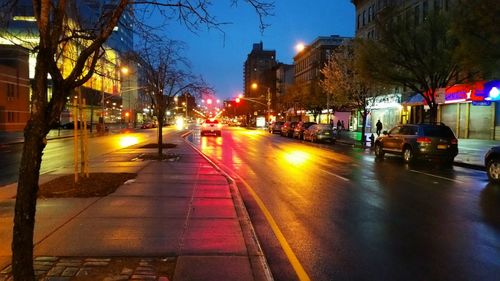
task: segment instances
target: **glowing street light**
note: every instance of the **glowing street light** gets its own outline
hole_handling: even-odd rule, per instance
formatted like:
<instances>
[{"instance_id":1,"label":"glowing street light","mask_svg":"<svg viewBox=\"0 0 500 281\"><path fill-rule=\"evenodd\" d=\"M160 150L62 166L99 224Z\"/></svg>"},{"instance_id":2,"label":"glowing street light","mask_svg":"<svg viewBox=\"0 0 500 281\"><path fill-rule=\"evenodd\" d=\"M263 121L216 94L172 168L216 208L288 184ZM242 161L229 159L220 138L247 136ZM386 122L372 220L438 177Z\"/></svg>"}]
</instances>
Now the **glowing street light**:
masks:
<instances>
[{"instance_id":1,"label":"glowing street light","mask_svg":"<svg viewBox=\"0 0 500 281\"><path fill-rule=\"evenodd\" d=\"M303 43L298 43L295 47L295 48L298 53L302 52L305 48L305 44Z\"/></svg>"}]
</instances>

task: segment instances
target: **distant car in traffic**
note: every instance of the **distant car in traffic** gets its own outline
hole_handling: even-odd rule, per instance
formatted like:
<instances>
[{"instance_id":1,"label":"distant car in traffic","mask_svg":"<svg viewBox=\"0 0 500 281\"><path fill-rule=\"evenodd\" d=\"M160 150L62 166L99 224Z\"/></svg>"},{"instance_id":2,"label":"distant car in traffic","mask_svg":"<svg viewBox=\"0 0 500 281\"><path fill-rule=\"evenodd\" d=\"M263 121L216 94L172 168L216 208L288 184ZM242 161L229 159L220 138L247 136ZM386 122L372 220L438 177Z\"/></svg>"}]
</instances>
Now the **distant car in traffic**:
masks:
<instances>
[{"instance_id":1,"label":"distant car in traffic","mask_svg":"<svg viewBox=\"0 0 500 281\"><path fill-rule=\"evenodd\" d=\"M207 119L202 123L200 131L201 136L210 135L221 136L221 133L222 125L218 120L214 119Z\"/></svg>"},{"instance_id":2,"label":"distant car in traffic","mask_svg":"<svg viewBox=\"0 0 500 281\"><path fill-rule=\"evenodd\" d=\"M421 124L408 124L395 126L389 132L385 131L375 141L375 154L377 158L383 158L385 153L401 155L405 163L413 162L416 159L440 160L447 164L452 164L458 152L458 141L453 132L449 127L442 123L425 123Z\"/></svg>"},{"instance_id":3,"label":"distant car in traffic","mask_svg":"<svg viewBox=\"0 0 500 281\"><path fill-rule=\"evenodd\" d=\"M146 122L141 125L141 129L157 128L155 127L157 127L156 123L152 122Z\"/></svg>"},{"instance_id":4,"label":"distant car in traffic","mask_svg":"<svg viewBox=\"0 0 500 281\"><path fill-rule=\"evenodd\" d=\"M273 134L277 132L280 133L281 133L281 129L283 125L286 122L282 121L274 121L276 122L272 122L268 128L268 131Z\"/></svg>"},{"instance_id":5,"label":"distant car in traffic","mask_svg":"<svg viewBox=\"0 0 500 281\"><path fill-rule=\"evenodd\" d=\"M71 122L69 122L62 125L61 128L66 129L74 129L75 127L75 122L73 121ZM80 129L84 127L84 122L82 121L77 121L76 126L77 124L77 129ZM86 125L88 130L89 128L90 130L90 124L88 121Z\"/></svg>"},{"instance_id":6,"label":"distant car in traffic","mask_svg":"<svg viewBox=\"0 0 500 281\"><path fill-rule=\"evenodd\" d=\"M334 130L332 126L328 124L314 124L305 129L303 133L303 138L304 140L308 140L312 142L326 142L335 143L336 139L336 130Z\"/></svg>"},{"instance_id":7,"label":"distant car in traffic","mask_svg":"<svg viewBox=\"0 0 500 281\"><path fill-rule=\"evenodd\" d=\"M281 136L292 137L293 135L293 131L295 127L298 123L298 121L286 121L283 125L281 129Z\"/></svg>"},{"instance_id":8,"label":"distant car in traffic","mask_svg":"<svg viewBox=\"0 0 500 281\"><path fill-rule=\"evenodd\" d=\"M293 133L293 138L296 138L302 140L303 138L304 130L315 124L318 124L315 122L308 122L300 121L295 127Z\"/></svg>"},{"instance_id":9,"label":"distant car in traffic","mask_svg":"<svg viewBox=\"0 0 500 281\"><path fill-rule=\"evenodd\" d=\"M490 182L495 183L500 183L500 146L496 146L491 148L490 148L486 154L485 155L484 160L486 168L487 175Z\"/></svg>"}]
</instances>

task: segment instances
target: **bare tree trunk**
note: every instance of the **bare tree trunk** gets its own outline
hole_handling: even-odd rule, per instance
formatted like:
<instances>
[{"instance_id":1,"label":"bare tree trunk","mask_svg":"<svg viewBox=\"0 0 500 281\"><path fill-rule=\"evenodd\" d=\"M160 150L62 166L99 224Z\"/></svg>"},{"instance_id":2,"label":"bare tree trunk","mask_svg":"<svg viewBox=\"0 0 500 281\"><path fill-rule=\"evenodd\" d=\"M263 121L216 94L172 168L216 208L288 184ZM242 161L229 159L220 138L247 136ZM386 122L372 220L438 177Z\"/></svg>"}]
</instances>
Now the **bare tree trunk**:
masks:
<instances>
[{"instance_id":1,"label":"bare tree trunk","mask_svg":"<svg viewBox=\"0 0 500 281\"><path fill-rule=\"evenodd\" d=\"M429 121L432 122L436 122L437 120L437 104L435 103L431 105L429 109Z\"/></svg>"},{"instance_id":2,"label":"bare tree trunk","mask_svg":"<svg viewBox=\"0 0 500 281\"><path fill-rule=\"evenodd\" d=\"M162 154L163 149L162 134L163 123L159 118L158 123L158 155L161 156Z\"/></svg>"},{"instance_id":3,"label":"bare tree trunk","mask_svg":"<svg viewBox=\"0 0 500 281\"><path fill-rule=\"evenodd\" d=\"M165 111L162 109L160 109L158 115L158 137L158 155L161 157L163 153L163 141L162 130L164 122L164 114L160 113Z\"/></svg>"},{"instance_id":4,"label":"bare tree trunk","mask_svg":"<svg viewBox=\"0 0 500 281\"><path fill-rule=\"evenodd\" d=\"M32 105L30 118L24 130L24 139L23 151L19 171L14 220L12 248L12 264L14 280L18 281L35 280L33 264L33 241L37 198L39 175L43 151L46 145L45 138L48 132L50 124L45 124L47 101L46 102L48 63L47 49L40 49L37 58L37 63L33 87Z\"/></svg>"},{"instance_id":5,"label":"bare tree trunk","mask_svg":"<svg viewBox=\"0 0 500 281\"><path fill-rule=\"evenodd\" d=\"M362 127L361 134L362 132L361 139L361 145L364 146L366 145L366 136L365 131L366 133L366 127L368 111L365 106L364 110L363 108L362 119Z\"/></svg>"}]
</instances>

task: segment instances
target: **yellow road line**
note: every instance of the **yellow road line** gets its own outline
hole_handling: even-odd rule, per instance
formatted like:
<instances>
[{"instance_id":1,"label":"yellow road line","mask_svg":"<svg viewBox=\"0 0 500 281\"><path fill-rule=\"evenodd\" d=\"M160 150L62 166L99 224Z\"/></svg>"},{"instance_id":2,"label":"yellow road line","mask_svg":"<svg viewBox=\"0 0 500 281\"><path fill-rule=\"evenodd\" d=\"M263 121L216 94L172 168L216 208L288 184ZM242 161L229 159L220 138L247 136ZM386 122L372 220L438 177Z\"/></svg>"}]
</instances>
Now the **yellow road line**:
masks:
<instances>
[{"instance_id":1,"label":"yellow road line","mask_svg":"<svg viewBox=\"0 0 500 281\"><path fill-rule=\"evenodd\" d=\"M298 259L291 248L283 234L279 228L276 222L269 211L265 206L263 202L260 198L247 182L240 178L241 181L249 191L263 213L271 227L279 242L289 260L297 275L301 281L309 281L311 280Z\"/></svg>"}]
</instances>

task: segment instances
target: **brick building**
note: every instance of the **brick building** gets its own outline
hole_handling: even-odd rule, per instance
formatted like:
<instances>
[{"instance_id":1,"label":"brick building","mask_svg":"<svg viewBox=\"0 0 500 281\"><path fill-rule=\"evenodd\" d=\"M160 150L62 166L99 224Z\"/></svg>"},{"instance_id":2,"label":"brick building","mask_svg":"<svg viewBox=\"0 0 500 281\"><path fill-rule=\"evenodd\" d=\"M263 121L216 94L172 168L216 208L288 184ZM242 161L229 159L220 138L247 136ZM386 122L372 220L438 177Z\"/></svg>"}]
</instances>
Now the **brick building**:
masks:
<instances>
[{"instance_id":1,"label":"brick building","mask_svg":"<svg viewBox=\"0 0 500 281\"><path fill-rule=\"evenodd\" d=\"M0 131L22 131L25 126L29 116L30 85L29 78L28 53L25 49L15 46L1 46L0 49Z\"/></svg>"}]
</instances>

